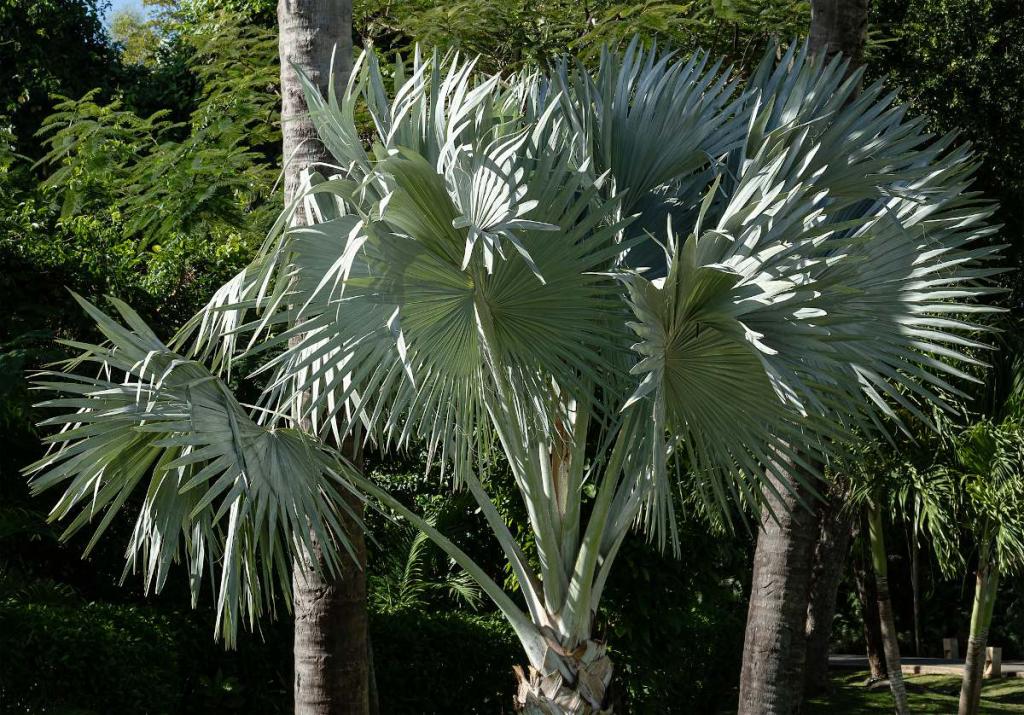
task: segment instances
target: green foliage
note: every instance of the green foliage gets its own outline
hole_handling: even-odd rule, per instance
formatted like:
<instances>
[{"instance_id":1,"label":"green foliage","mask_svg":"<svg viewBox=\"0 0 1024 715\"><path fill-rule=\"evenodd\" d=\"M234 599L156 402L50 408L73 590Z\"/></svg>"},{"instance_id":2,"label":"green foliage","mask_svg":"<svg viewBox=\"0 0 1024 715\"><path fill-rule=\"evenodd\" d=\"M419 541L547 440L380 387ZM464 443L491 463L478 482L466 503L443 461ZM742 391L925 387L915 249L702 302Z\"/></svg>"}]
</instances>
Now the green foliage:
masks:
<instances>
[{"instance_id":1,"label":"green foliage","mask_svg":"<svg viewBox=\"0 0 1024 715\"><path fill-rule=\"evenodd\" d=\"M955 438L955 450L962 478L964 509L963 523L972 531L980 544L992 544L995 552L990 556L1003 572L1012 573L1024 566L1024 426L1007 422L996 424L982 419L968 427Z\"/></svg>"},{"instance_id":2,"label":"green foliage","mask_svg":"<svg viewBox=\"0 0 1024 715\"><path fill-rule=\"evenodd\" d=\"M161 244L179 235L217 235L226 231L261 233L270 222L265 206L277 171L262 151L277 142L276 97L269 91L276 83L276 41L270 32L246 27L222 13L189 35L193 57L191 64L201 85L200 102L187 123L170 121L167 109L142 118L123 106L121 99L99 105L95 92L61 103L41 127L48 151L43 160L54 168L43 187L62 199L62 217L100 211L108 206L125 218L125 235L140 240L140 248L152 243Z\"/></svg>"},{"instance_id":3,"label":"green foliage","mask_svg":"<svg viewBox=\"0 0 1024 715\"><path fill-rule=\"evenodd\" d=\"M160 34L153 20L149 20L136 10L130 9L122 9L114 14L110 20L110 26L109 31L112 38L117 44L124 62L133 65L151 65L156 63L158 57L157 53L161 40Z\"/></svg>"},{"instance_id":4,"label":"green foliage","mask_svg":"<svg viewBox=\"0 0 1024 715\"><path fill-rule=\"evenodd\" d=\"M393 525L383 533L375 534L374 556L370 564L369 584L370 604L378 611L392 611L425 607L431 603L443 607L467 607L474 611L482 605L480 589L465 572L439 550L423 532L400 522ZM423 510L428 523L446 533L462 530L468 502L464 496L437 506L429 506Z\"/></svg>"},{"instance_id":5,"label":"green foliage","mask_svg":"<svg viewBox=\"0 0 1024 715\"><path fill-rule=\"evenodd\" d=\"M1020 353L1011 351L997 356L996 362L1008 366L1013 379L1009 385L1000 385L994 380L988 381L989 393L1000 387L1009 388L1001 397L975 400L984 405L987 401L992 409L989 414L968 413L970 421L963 427L949 425L945 431L944 450L938 453L932 472L934 478L950 480L956 484L954 504L957 522L975 543L981 564L996 564L1001 573L1016 574L1024 565L1024 413L1021 401L1024 373ZM997 368L991 377L1000 376Z\"/></svg>"},{"instance_id":6,"label":"green foliage","mask_svg":"<svg viewBox=\"0 0 1024 715\"><path fill-rule=\"evenodd\" d=\"M511 629L502 619L494 615L480 616L451 611L398 610L371 615L371 633L377 685L382 713L413 713L425 715L489 715L501 711L510 706L515 683L511 668L521 660L520 648Z\"/></svg>"},{"instance_id":7,"label":"green foliage","mask_svg":"<svg viewBox=\"0 0 1024 715\"><path fill-rule=\"evenodd\" d=\"M702 518L680 520L687 549L678 556L659 554L644 543L626 543L608 587L603 629L612 648L611 656L617 670L613 686L617 712L656 715L673 712L713 713L732 699L741 660L746 614L750 558L744 538L708 529Z\"/></svg>"},{"instance_id":8,"label":"green foliage","mask_svg":"<svg viewBox=\"0 0 1024 715\"><path fill-rule=\"evenodd\" d=\"M111 209L61 218L55 210L33 198L21 197L0 216L0 261L6 269L0 274L0 290L12 312L0 327L0 418L12 440L0 462L0 469L15 471L16 454L26 454L26 444L13 436L30 432L29 400L24 372L61 357L62 351L52 343L55 337L88 331L66 288L88 295L117 294L129 299L149 317L179 325L208 293L245 263L251 251L251 243L236 232L222 233L217 241L202 235L179 234L172 236L156 250L144 250L137 239L126 238L120 212Z\"/></svg>"},{"instance_id":9,"label":"green foliage","mask_svg":"<svg viewBox=\"0 0 1024 715\"><path fill-rule=\"evenodd\" d=\"M1018 0L878 0L872 4L872 22L892 38L885 51L868 69L874 76L886 76L916 108L930 119L931 126L936 132L959 131L963 139L973 142L984 162L979 171L977 187L1000 201L1001 209L998 219L1007 224L1004 234L1013 245L1015 264L1021 264L1021 236L1024 232L1024 17ZM1019 308L1022 298L1020 272L1007 278L1016 290L1010 302Z\"/></svg>"},{"instance_id":10,"label":"green foliage","mask_svg":"<svg viewBox=\"0 0 1024 715\"><path fill-rule=\"evenodd\" d=\"M603 0L576 3L553 0L532 3L495 0L461 0L452 3L435 0L411 0L397 3L384 0L355 0L353 8L354 27L365 48L371 44L384 55L409 51L416 41L428 47L459 50L471 56L481 55L481 67L493 71L513 70L532 65L548 65L567 50L594 61L604 45L622 48L635 36L686 52L704 49L727 56L743 65L756 60L770 37L786 39L805 35L809 8L808 0L686 0L680 3L656 0L628 3Z\"/></svg>"},{"instance_id":11,"label":"green foliage","mask_svg":"<svg viewBox=\"0 0 1024 715\"><path fill-rule=\"evenodd\" d=\"M0 116L7 117L18 140L20 153L35 157L39 156L33 135L53 106L51 96L57 94L79 96L96 87L109 90L118 72L116 54L104 31L100 16L101 1L96 0L1 0L0 5Z\"/></svg>"},{"instance_id":12,"label":"green foliage","mask_svg":"<svg viewBox=\"0 0 1024 715\"><path fill-rule=\"evenodd\" d=\"M11 446L1 450L0 467L7 474L26 449L23 436L31 431L24 371L62 356L50 342L53 337L87 332L65 288L90 296L113 294L129 299L147 318L179 326L215 287L245 264L273 216L270 193L275 180L279 135L276 123L276 46L272 32L243 26L241 19L215 13L185 21L172 18L159 26L168 33L152 68L136 68L126 75L115 65L106 79L131 81L119 98L105 99L108 90L93 89L77 99L64 99L41 131L49 153L43 168L53 169L46 181L36 186L29 160L21 157L14 131L4 125L0 139L0 258L6 269L0 277L0 290L12 312L0 329L0 417L11 436ZM173 102L146 116L136 107L159 97ZM74 91L79 85L50 84L53 91ZM28 26L15 22L13 32L28 32ZM31 140L39 125L24 130ZM21 63L19 71L34 72L29 64Z\"/></svg>"},{"instance_id":13,"label":"green foliage","mask_svg":"<svg viewBox=\"0 0 1024 715\"><path fill-rule=\"evenodd\" d=\"M176 630L180 627L174 618L154 612L96 603L53 604L9 602L0 603L0 710L7 713L54 711L64 713L177 713L183 678L185 650Z\"/></svg>"},{"instance_id":14,"label":"green foliage","mask_svg":"<svg viewBox=\"0 0 1024 715\"><path fill-rule=\"evenodd\" d=\"M286 713L291 711L291 635L288 623L270 624L258 641L248 637L235 652L225 652L209 642L207 614L185 614L142 605L87 603L72 595L59 599L42 597L39 585L25 598L0 598L0 713L49 712L85 715L223 715L227 713ZM489 715L503 710L511 701L514 683L512 668L520 655L513 635L501 619L450 611L401 609L370 613L377 685L382 712L448 715Z\"/></svg>"}]
</instances>

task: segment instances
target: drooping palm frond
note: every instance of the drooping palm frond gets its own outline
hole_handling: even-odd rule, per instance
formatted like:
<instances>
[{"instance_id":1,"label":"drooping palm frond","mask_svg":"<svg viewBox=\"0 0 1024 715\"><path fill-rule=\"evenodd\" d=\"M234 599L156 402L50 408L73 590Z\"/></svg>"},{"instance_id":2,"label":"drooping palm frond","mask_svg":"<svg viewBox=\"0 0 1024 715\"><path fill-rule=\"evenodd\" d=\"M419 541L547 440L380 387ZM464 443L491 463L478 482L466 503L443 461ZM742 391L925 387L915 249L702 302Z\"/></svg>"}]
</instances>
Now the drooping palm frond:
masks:
<instances>
[{"instance_id":1,"label":"drooping palm frond","mask_svg":"<svg viewBox=\"0 0 1024 715\"><path fill-rule=\"evenodd\" d=\"M347 467L341 458L298 430L268 430L254 423L225 385L201 365L169 350L128 306L113 300L125 325L120 324L83 299L78 299L109 341L102 345L68 343L84 352L68 363L67 368L93 367L93 378L77 373L47 371L36 376L35 387L63 395L41 405L63 411L42 424L61 427L48 441L53 446L49 454L28 468L34 493L60 487L65 491L50 514L52 520L70 518L65 537L96 523L87 553L127 505L142 497L127 550L126 572L140 570L147 589L161 590L173 562L185 561L195 600L205 572L215 581L219 630L231 644L239 624L274 610L278 590L288 599L292 558L315 539L336 546L325 551L324 569L334 572L348 545L339 520L342 510L350 510L342 496L349 487L343 476Z\"/></svg>"},{"instance_id":2,"label":"drooping palm frond","mask_svg":"<svg viewBox=\"0 0 1024 715\"><path fill-rule=\"evenodd\" d=\"M962 495L961 520L970 530L979 547L984 549L1002 574L1018 573L1024 565L1024 464L1024 427L1011 419L997 423L987 419L980 419L957 434L954 439L956 464L938 467L940 471L951 472L953 477L958 479Z\"/></svg>"}]
</instances>

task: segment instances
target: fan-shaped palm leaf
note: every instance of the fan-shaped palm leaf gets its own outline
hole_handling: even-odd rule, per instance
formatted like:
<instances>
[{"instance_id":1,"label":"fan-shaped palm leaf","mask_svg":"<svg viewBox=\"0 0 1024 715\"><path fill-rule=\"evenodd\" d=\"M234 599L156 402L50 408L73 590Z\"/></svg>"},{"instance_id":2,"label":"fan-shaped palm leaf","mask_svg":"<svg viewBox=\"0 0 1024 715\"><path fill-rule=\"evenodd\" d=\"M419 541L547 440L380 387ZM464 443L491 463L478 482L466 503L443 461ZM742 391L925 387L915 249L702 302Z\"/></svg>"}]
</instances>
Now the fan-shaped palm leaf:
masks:
<instances>
[{"instance_id":1,"label":"fan-shaped palm leaf","mask_svg":"<svg viewBox=\"0 0 1024 715\"><path fill-rule=\"evenodd\" d=\"M161 590L173 562L185 560L195 600L205 571L215 578L219 626L231 643L242 620L252 621L274 606L278 589L288 598L292 553L309 546L311 536L337 547L328 550L324 567L333 571L348 546L338 511L348 508L341 493L349 488L342 476L347 468L341 459L302 432L288 429L269 430L254 423L226 386L201 365L169 351L129 307L114 300L127 328L79 298L109 342L104 345L71 344L85 351L67 367L95 366L95 378L62 372L40 372L35 385L64 395L41 404L66 411L43 422L62 429L47 440L57 448L29 468L35 493L61 486L65 491L51 512L51 519L71 518L65 537L97 521L87 553L130 499L141 496L141 504L127 549L128 563L124 572L141 569L146 587Z\"/></svg>"}]
</instances>

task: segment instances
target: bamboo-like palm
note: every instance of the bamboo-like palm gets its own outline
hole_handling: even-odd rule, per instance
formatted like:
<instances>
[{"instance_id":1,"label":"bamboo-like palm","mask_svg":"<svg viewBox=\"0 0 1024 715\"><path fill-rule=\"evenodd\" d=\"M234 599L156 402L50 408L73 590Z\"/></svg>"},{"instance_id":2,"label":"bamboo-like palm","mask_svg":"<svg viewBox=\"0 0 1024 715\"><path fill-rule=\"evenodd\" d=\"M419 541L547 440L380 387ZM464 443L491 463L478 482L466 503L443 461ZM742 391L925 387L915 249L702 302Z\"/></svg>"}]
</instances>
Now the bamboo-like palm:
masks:
<instances>
[{"instance_id":1,"label":"bamboo-like palm","mask_svg":"<svg viewBox=\"0 0 1024 715\"><path fill-rule=\"evenodd\" d=\"M917 549L922 536L926 538L944 572L948 575L956 573L961 563L958 550L956 481L944 473L920 469L902 452L893 452L893 443L870 439L859 449L845 457L842 471L849 477L850 487L844 508L854 512L864 512L867 528L867 542L876 584L876 597L880 630L888 678L896 713L910 713L906 688L903 680L900 650L888 575L888 550L885 537L886 518L906 524L911 531L912 549ZM941 430L947 422L939 413L934 426ZM910 449L911 445L903 444L903 449Z\"/></svg>"},{"instance_id":2,"label":"bamboo-like palm","mask_svg":"<svg viewBox=\"0 0 1024 715\"><path fill-rule=\"evenodd\" d=\"M958 710L959 715L975 715L979 712L986 648L999 582L1002 575L1016 573L1024 563L1024 399L1024 366L1019 342L1005 340L980 399L972 405L977 410L973 423L959 430L950 425L944 430L954 459L933 469L934 476L956 482L959 498L954 506L957 520L966 530L977 549L976 580L964 674Z\"/></svg>"},{"instance_id":3,"label":"bamboo-like palm","mask_svg":"<svg viewBox=\"0 0 1024 715\"><path fill-rule=\"evenodd\" d=\"M956 437L957 467L963 493L964 522L977 544L977 571L964 674L958 710L960 715L975 715L979 712L986 648L1000 576L1018 571L1024 562L1024 449L1024 429L1019 421L1005 420L999 423L983 420L970 426Z\"/></svg>"},{"instance_id":4,"label":"bamboo-like palm","mask_svg":"<svg viewBox=\"0 0 1024 715\"><path fill-rule=\"evenodd\" d=\"M623 539L637 525L662 545L678 546L672 507L678 470L691 470L698 495L710 506L759 508L777 463L793 461L812 471L856 425L869 430L895 403L910 409L947 388L971 324L959 314L986 310L975 302L996 250L985 242L991 208L966 191L973 167L968 150L930 137L876 84L850 100L860 74L845 80L841 62L818 66L799 47L766 59L746 83L702 54L683 60L634 46L621 56L606 51L595 73L564 60L549 73L479 77L470 62L416 56L411 67L395 66L392 90L372 57L364 58L342 96L308 97L314 120L337 163L310 177L304 203L315 225L290 228L287 210L254 263L220 291L174 342L176 358L122 305L126 329L90 307L114 347L82 346L106 370L100 379L65 376L43 380L73 397L52 403L73 410L59 421L84 425L55 436L62 448L36 467L39 488L71 481L56 515L84 506L77 527L108 506L108 521L138 483L152 493L131 547L148 574L162 575L181 545L197 578L204 564L222 574L221 603L241 597L248 616L260 613L276 563L304 542L302 518L329 532L339 490L350 484L420 527L477 582L509 621L523 644L529 667L519 673L518 707L529 713L605 713L612 665L593 628L605 584ZM423 441L436 464L477 500L519 583L516 594L507 592L433 526L332 455L334 445L355 431L385 450ZM538 559L529 560L485 491L480 474L498 444L526 507ZM213 376L229 372L240 354L265 357L266 390L247 413ZM373 120L369 149L353 117L364 106ZM333 560L343 558L344 533L327 535ZM153 476L134 455L152 453ZM225 624L235 626L236 611L225 609Z\"/></svg>"}]
</instances>

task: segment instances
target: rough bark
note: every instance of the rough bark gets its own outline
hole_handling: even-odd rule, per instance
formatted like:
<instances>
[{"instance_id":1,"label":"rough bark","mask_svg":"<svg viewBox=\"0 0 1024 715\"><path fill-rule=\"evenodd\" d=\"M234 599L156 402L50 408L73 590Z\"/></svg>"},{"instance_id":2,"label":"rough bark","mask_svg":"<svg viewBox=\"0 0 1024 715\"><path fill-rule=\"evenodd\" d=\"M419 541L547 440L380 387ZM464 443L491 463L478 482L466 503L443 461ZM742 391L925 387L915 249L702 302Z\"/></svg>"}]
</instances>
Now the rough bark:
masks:
<instances>
[{"instance_id":1,"label":"rough bark","mask_svg":"<svg viewBox=\"0 0 1024 715\"><path fill-rule=\"evenodd\" d=\"M804 677L804 697L824 692L828 685L828 662L830 643L838 591L847 562L852 534L852 519L848 510L843 509L837 494L833 491L828 502L819 509L818 538L814 550L805 628L806 642Z\"/></svg>"},{"instance_id":2,"label":"rough bark","mask_svg":"<svg viewBox=\"0 0 1024 715\"><path fill-rule=\"evenodd\" d=\"M804 505L811 502L809 490L790 476L788 485L776 484L781 497L766 491L766 505L756 547L740 680L738 715L789 715L799 710L802 699L806 617L812 553L816 539L816 515Z\"/></svg>"},{"instance_id":3,"label":"rough bark","mask_svg":"<svg viewBox=\"0 0 1024 715\"><path fill-rule=\"evenodd\" d=\"M525 671L518 666L514 668L518 683L515 699L516 710L527 715L611 715L612 709L608 699L608 689L614 666L607 655L605 645L597 641L588 641L573 652L565 654L563 660L564 670L558 670L550 674L542 674L531 666Z\"/></svg>"},{"instance_id":4,"label":"rough bark","mask_svg":"<svg viewBox=\"0 0 1024 715\"><path fill-rule=\"evenodd\" d=\"M863 62L863 55L867 29L869 0L811 0L811 22L808 40L810 51L814 54L830 57L838 53L850 59L850 70L859 67Z\"/></svg>"},{"instance_id":5,"label":"rough bark","mask_svg":"<svg viewBox=\"0 0 1024 715\"><path fill-rule=\"evenodd\" d=\"M349 534L357 559L343 559L341 571L335 580L311 567L323 559L318 544L306 558L297 560L293 574L293 594L295 614L294 656L295 660L294 703L295 715L367 715L369 709L367 620L365 570L366 550L361 530L347 515L342 524ZM289 204L301 188L301 172L309 166L332 161L330 155L318 138L310 118L296 70L300 70L325 92L331 75L332 53L335 57L334 84L342 89L351 70L351 0L279 0L278 11L281 82L285 202ZM294 221L304 222L301 210Z\"/></svg>"},{"instance_id":6,"label":"rough bark","mask_svg":"<svg viewBox=\"0 0 1024 715\"><path fill-rule=\"evenodd\" d=\"M966 659L957 715L978 715L985 667L987 642L998 584L999 574L995 567L987 563L987 556L982 554L976 576L976 585L969 636L966 652Z\"/></svg>"},{"instance_id":7,"label":"rough bark","mask_svg":"<svg viewBox=\"0 0 1024 715\"><path fill-rule=\"evenodd\" d=\"M853 562L854 580L861 609L864 638L871 680L886 680L888 673L885 665L878 607L878 598L874 575L864 551L864 543L855 551ZM866 529L861 531L866 535Z\"/></svg>"},{"instance_id":8,"label":"rough bark","mask_svg":"<svg viewBox=\"0 0 1024 715\"><path fill-rule=\"evenodd\" d=\"M365 573L366 551L362 530L355 524L345 524L359 565L347 558L342 561L342 569L336 579L311 569L310 560L297 564L293 572L293 593L295 613L294 656L295 661L294 708L295 715L369 715L368 658L368 626ZM353 507L359 509L363 505L354 502ZM312 558L321 558L318 552Z\"/></svg>"},{"instance_id":9,"label":"rough bark","mask_svg":"<svg viewBox=\"0 0 1024 715\"><path fill-rule=\"evenodd\" d=\"M819 693L828 687L828 656L838 591L847 559L853 528L852 518L841 509L840 490L833 490L818 508L819 539L814 550L810 593L807 608L804 695ZM808 46L812 54L829 58L838 53L849 59L848 73L861 66L866 38L869 0L812 0Z\"/></svg>"},{"instance_id":10,"label":"rough bark","mask_svg":"<svg viewBox=\"0 0 1024 715\"><path fill-rule=\"evenodd\" d=\"M283 157L286 163L284 179L285 201L289 202L297 194L302 170L311 165L331 161L331 156L318 137L308 112L297 70L301 71L326 94L331 74L332 54L334 58L334 85L339 94L345 87L352 66L352 17L351 0L278 0L279 47L281 77Z\"/></svg>"},{"instance_id":11,"label":"rough bark","mask_svg":"<svg viewBox=\"0 0 1024 715\"><path fill-rule=\"evenodd\" d=\"M883 647L891 690L897 715L910 715L905 684L903 678L899 648L893 608L889 590L887 570L887 555L885 547L881 512L872 506L869 510L869 536L871 544L872 563L876 581L878 604Z\"/></svg>"}]
</instances>

